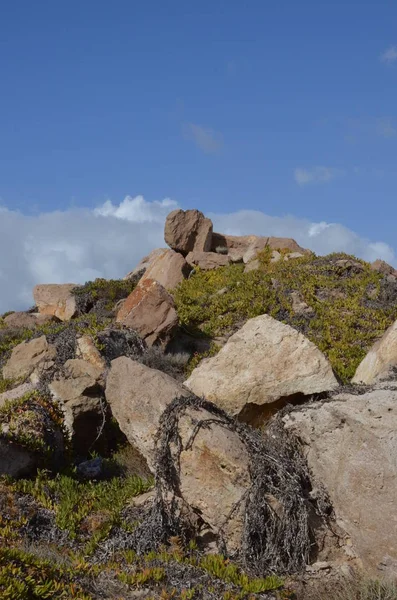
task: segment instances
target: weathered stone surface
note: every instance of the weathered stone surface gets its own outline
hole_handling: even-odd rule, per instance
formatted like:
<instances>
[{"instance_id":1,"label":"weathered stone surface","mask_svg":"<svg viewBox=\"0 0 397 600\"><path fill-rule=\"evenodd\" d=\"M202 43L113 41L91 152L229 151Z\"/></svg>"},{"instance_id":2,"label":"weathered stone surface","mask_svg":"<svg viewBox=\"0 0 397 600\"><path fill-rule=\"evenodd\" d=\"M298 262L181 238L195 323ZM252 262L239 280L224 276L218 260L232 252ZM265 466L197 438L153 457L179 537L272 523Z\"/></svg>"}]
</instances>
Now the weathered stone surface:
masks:
<instances>
[{"instance_id":1,"label":"weathered stone surface","mask_svg":"<svg viewBox=\"0 0 397 600\"><path fill-rule=\"evenodd\" d=\"M202 396L218 405L228 412L254 425L260 425L281 402L301 396L324 392L336 388L338 384L328 361L315 345L293 328L274 319L266 314L249 320L237 333L233 335L215 357L203 360L184 384L198 396Z\"/></svg>"},{"instance_id":2,"label":"weathered stone surface","mask_svg":"<svg viewBox=\"0 0 397 600\"><path fill-rule=\"evenodd\" d=\"M291 252L296 252L306 254L311 251L302 248L291 238L282 238L251 235L245 236L235 236L225 235L213 232L212 239L211 251L215 251L217 247L226 247L236 258L241 256L246 264L255 258L259 251L263 250L268 245L272 250L287 249Z\"/></svg>"},{"instance_id":3,"label":"weathered stone surface","mask_svg":"<svg viewBox=\"0 0 397 600\"><path fill-rule=\"evenodd\" d=\"M182 255L172 250L167 250L155 258L147 269L140 281L141 286L146 280L154 280L161 284L166 290L172 290L178 285L189 275L191 268Z\"/></svg>"},{"instance_id":4,"label":"weathered stone surface","mask_svg":"<svg viewBox=\"0 0 397 600\"><path fill-rule=\"evenodd\" d=\"M247 273L256 270L260 268L260 263L259 259L254 259L245 265L244 269L244 273Z\"/></svg>"},{"instance_id":5,"label":"weathered stone surface","mask_svg":"<svg viewBox=\"0 0 397 600\"><path fill-rule=\"evenodd\" d=\"M106 363L104 359L99 351L90 335L84 335L77 339L76 346L76 357L81 358L100 370L102 372L106 367Z\"/></svg>"},{"instance_id":6,"label":"weathered stone surface","mask_svg":"<svg viewBox=\"0 0 397 600\"><path fill-rule=\"evenodd\" d=\"M376 342L362 361L358 367L352 380L353 383L373 384L378 379L384 379L388 377L393 369L397 368L397 320L387 330L381 339Z\"/></svg>"},{"instance_id":7,"label":"weathered stone surface","mask_svg":"<svg viewBox=\"0 0 397 600\"><path fill-rule=\"evenodd\" d=\"M34 300L40 313L54 316L63 321L69 320L76 315L77 309L76 299L72 293L72 290L77 287L77 284L41 284L34 287L33 294Z\"/></svg>"},{"instance_id":8,"label":"weathered stone surface","mask_svg":"<svg viewBox=\"0 0 397 600\"><path fill-rule=\"evenodd\" d=\"M14 478L17 478L30 475L34 470L37 463L36 458L32 452L25 448L16 444L12 444L4 440L0 439L0 475L7 475Z\"/></svg>"},{"instance_id":9,"label":"weathered stone surface","mask_svg":"<svg viewBox=\"0 0 397 600\"><path fill-rule=\"evenodd\" d=\"M138 285L125 301L118 312L116 320L126 326L136 330L149 346L156 344L165 344L178 324L178 318L172 296L166 291L164 287L154 280L146 279L143 283Z\"/></svg>"},{"instance_id":10,"label":"weathered stone surface","mask_svg":"<svg viewBox=\"0 0 397 600\"><path fill-rule=\"evenodd\" d=\"M379 259L378 259L371 264L371 269L380 273L386 276L391 275L394 277L397 277L397 270L393 267L384 261Z\"/></svg>"},{"instance_id":11,"label":"weathered stone surface","mask_svg":"<svg viewBox=\"0 0 397 600\"><path fill-rule=\"evenodd\" d=\"M0 394L0 408L8 401L17 400L21 398L26 394L30 392L34 391L35 387L32 383L28 382L6 391Z\"/></svg>"},{"instance_id":12,"label":"weathered stone surface","mask_svg":"<svg viewBox=\"0 0 397 600\"><path fill-rule=\"evenodd\" d=\"M193 267L196 266L204 270L210 270L215 269L219 267L226 266L232 262L229 256L221 254L214 252L205 252L193 251L188 254L186 258L187 263Z\"/></svg>"},{"instance_id":13,"label":"weathered stone surface","mask_svg":"<svg viewBox=\"0 0 397 600\"><path fill-rule=\"evenodd\" d=\"M284 257L284 261L288 261L294 259L301 258L305 257L303 256L305 255L300 252L293 252L286 254Z\"/></svg>"},{"instance_id":14,"label":"weathered stone surface","mask_svg":"<svg viewBox=\"0 0 397 600\"><path fill-rule=\"evenodd\" d=\"M161 256L169 250L166 248L157 248L151 252L141 260L135 268L124 277L124 280L128 280L133 278L139 275L139 274L143 275L155 260L160 256Z\"/></svg>"},{"instance_id":15,"label":"weathered stone surface","mask_svg":"<svg viewBox=\"0 0 397 600\"><path fill-rule=\"evenodd\" d=\"M188 408L180 418L177 429L182 447L179 460L175 464L180 480L180 495L194 513L199 514L216 537L221 530L227 542L228 552L238 549L241 545L244 521L246 495L251 483L249 472L249 457L246 449L237 433L214 422L214 415L201 408ZM208 426L201 427L193 439L197 422L208 422ZM172 502L173 498L169 497L168 502Z\"/></svg>"},{"instance_id":16,"label":"weathered stone surface","mask_svg":"<svg viewBox=\"0 0 397 600\"><path fill-rule=\"evenodd\" d=\"M172 249L185 255L194 250L199 251L210 251L211 247L212 233L212 222L196 209L184 211L179 209L171 212L166 218L164 238L166 242Z\"/></svg>"},{"instance_id":17,"label":"weathered stone surface","mask_svg":"<svg viewBox=\"0 0 397 600\"><path fill-rule=\"evenodd\" d=\"M6 379L16 379L28 377L38 367L44 370L52 365L56 354L55 346L49 345L45 336L41 336L30 341L21 343L14 348L9 359L3 368L3 377Z\"/></svg>"},{"instance_id":18,"label":"weathered stone surface","mask_svg":"<svg viewBox=\"0 0 397 600\"><path fill-rule=\"evenodd\" d=\"M314 315L314 309L307 304L302 295L299 291L293 291L290 295L292 302L292 309L295 314L302 315Z\"/></svg>"},{"instance_id":19,"label":"weathered stone surface","mask_svg":"<svg viewBox=\"0 0 397 600\"><path fill-rule=\"evenodd\" d=\"M301 440L310 467L316 479L324 485L330 497L338 523L350 536L352 545L351 551L356 553L361 560L366 571L379 574L378 569L390 569L389 574L395 577L397 573L397 532L395 512L395 501L397 494L397 390L375 389L362 395L339 394L330 401L316 403L295 409L284 418L285 426Z\"/></svg>"},{"instance_id":20,"label":"weathered stone surface","mask_svg":"<svg viewBox=\"0 0 397 600\"><path fill-rule=\"evenodd\" d=\"M104 419L102 369L94 366L90 363L81 359L69 359L64 366L65 376L53 381L49 386L50 391L54 398L60 402L65 416L65 425L70 434L75 451L82 454L86 453L95 441Z\"/></svg>"},{"instance_id":21,"label":"weathered stone surface","mask_svg":"<svg viewBox=\"0 0 397 600\"><path fill-rule=\"evenodd\" d=\"M7 327L14 328L27 328L32 329L40 325L42 325L55 320L53 316L44 314L36 313L19 312L15 312L4 318L4 322Z\"/></svg>"},{"instance_id":22,"label":"weathered stone surface","mask_svg":"<svg viewBox=\"0 0 397 600\"><path fill-rule=\"evenodd\" d=\"M187 395L187 391L171 377L166 374L141 364L126 357L121 357L112 361L106 385L106 398L116 419L131 445L138 449L141 454L145 457L150 467L153 468L154 450L154 437L158 427L160 417L167 406L174 398Z\"/></svg>"}]
</instances>

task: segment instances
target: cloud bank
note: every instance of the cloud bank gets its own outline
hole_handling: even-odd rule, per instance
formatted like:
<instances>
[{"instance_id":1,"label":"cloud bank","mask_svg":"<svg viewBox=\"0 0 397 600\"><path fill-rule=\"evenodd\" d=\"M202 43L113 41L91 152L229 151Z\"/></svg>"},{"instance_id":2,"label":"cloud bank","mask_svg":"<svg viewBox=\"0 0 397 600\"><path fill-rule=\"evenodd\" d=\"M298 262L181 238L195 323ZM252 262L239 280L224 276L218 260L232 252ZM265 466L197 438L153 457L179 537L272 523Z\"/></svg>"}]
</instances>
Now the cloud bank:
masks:
<instances>
[{"instance_id":1,"label":"cloud bank","mask_svg":"<svg viewBox=\"0 0 397 600\"><path fill-rule=\"evenodd\" d=\"M315 166L310 168L296 168L294 171L294 178L297 184L301 186L309 184L327 183L331 181L337 177L344 175L346 173L341 169L331 167L321 166Z\"/></svg>"},{"instance_id":2,"label":"cloud bank","mask_svg":"<svg viewBox=\"0 0 397 600\"><path fill-rule=\"evenodd\" d=\"M164 246L163 233L164 222L167 214L179 205L171 199L149 202L141 196L133 197L128 196L118 204L108 201L94 210L82 209L48 212L32 217L0 206L0 314L8 310L24 310L33 304L32 289L36 283L83 283L96 277L119 278L131 271L141 258L154 248ZM319 254L326 254L333 251L343 251L354 254L370 261L380 257L397 267L397 258L393 249L385 243L368 241L342 225L322 222L316 223L291 216L273 217L258 211L246 210L228 214L210 214L215 230L234 235L254 234L293 237L301 245L309 248Z\"/></svg>"}]
</instances>

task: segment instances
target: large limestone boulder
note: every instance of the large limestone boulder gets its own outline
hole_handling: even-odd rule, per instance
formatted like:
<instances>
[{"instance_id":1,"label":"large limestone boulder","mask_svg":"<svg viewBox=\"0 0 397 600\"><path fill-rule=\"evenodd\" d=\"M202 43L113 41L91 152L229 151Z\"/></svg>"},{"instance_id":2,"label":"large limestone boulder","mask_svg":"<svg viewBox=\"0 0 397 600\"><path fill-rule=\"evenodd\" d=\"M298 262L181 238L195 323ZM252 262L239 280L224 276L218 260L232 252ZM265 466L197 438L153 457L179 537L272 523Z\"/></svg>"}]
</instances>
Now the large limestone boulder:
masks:
<instances>
[{"instance_id":1,"label":"large limestone boulder","mask_svg":"<svg viewBox=\"0 0 397 600\"><path fill-rule=\"evenodd\" d=\"M221 254L214 252L205 252L193 251L188 254L186 258L187 263L193 267L197 266L203 270L212 270L220 267L229 265L231 262L230 256Z\"/></svg>"},{"instance_id":2,"label":"large limestone boulder","mask_svg":"<svg viewBox=\"0 0 397 600\"><path fill-rule=\"evenodd\" d=\"M65 416L65 425L70 434L74 450L80 454L85 454L90 448L96 439L105 419L105 411L103 401L104 394L103 369L93 365L92 363L82 359L69 359L64 366L64 374L49 384L49 389L54 399L60 403Z\"/></svg>"},{"instance_id":3,"label":"large limestone boulder","mask_svg":"<svg viewBox=\"0 0 397 600\"><path fill-rule=\"evenodd\" d=\"M148 256L143 257L136 267L124 277L124 280L132 279L140 275L142 276L156 259L161 256L169 250L166 248L158 248L151 251Z\"/></svg>"},{"instance_id":4,"label":"large limestone boulder","mask_svg":"<svg viewBox=\"0 0 397 600\"><path fill-rule=\"evenodd\" d=\"M139 284L124 302L119 310L116 318L117 322L137 331L138 334L144 339L148 346L156 344L166 344L170 338L171 334L178 324L178 318L172 296L167 292L163 286L156 281L147 278L145 281Z\"/></svg>"},{"instance_id":5,"label":"large limestone boulder","mask_svg":"<svg viewBox=\"0 0 397 600\"><path fill-rule=\"evenodd\" d=\"M211 220L207 218L197 209L184 211L179 209L170 213L166 218L164 237L167 244L174 250L186 256L190 252L194 250L206 252L211 250L212 231L213 227Z\"/></svg>"},{"instance_id":6,"label":"large limestone boulder","mask_svg":"<svg viewBox=\"0 0 397 600\"><path fill-rule=\"evenodd\" d=\"M154 280L161 284L166 290L172 290L184 280L188 276L191 271L191 268L182 255L172 250L166 250L160 255L156 257L148 267L145 273L141 279L140 284L147 280Z\"/></svg>"},{"instance_id":7,"label":"large limestone boulder","mask_svg":"<svg viewBox=\"0 0 397 600\"><path fill-rule=\"evenodd\" d=\"M203 360L184 384L195 394L213 402L228 412L253 425L259 425L265 421L274 410L290 400L335 389L338 385L329 362L314 344L293 328L274 319L267 315L262 315L248 321L237 333L233 335L215 357Z\"/></svg>"},{"instance_id":8,"label":"large limestone boulder","mask_svg":"<svg viewBox=\"0 0 397 600\"><path fill-rule=\"evenodd\" d=\"M113 414L131 445L138 449L141 454L145 457L150 467L154 469L154 440L161 414L174 398L187 395L187 391L170 376L157 370L150 368L127 357L120 357L112 361L106 384L106 399L110 406Z\"/></svg>"},{"instance_id":9,"label":"large limestone boulder","mask_svg":"<svg viewBox=\"0 0 397 600\"><path fill-rule=\"evenodd\" d=\"M366 571L379 576L379 569L395 577L397 573L397 533L396 518L397 476L397 387L393 389L375 389L362 395L340 394L328 401L297 407L284 418L285 427L299 438L311 469L316 479L324 485L330 497L338 523L347 533L350 538L350 552L360 558Z\"/></svg>"},{"instance_id":10,"label":"large limestone boulder","mask_svg":"<svg viewBox=\"0 0 397 600\"><path fill-rule=\"evenodd\" d=\"M173 457L173 463L178 479L177 488L169 492L165 499L169 508L175 505L183 498L183 509L187 504L192 514L198 514L205 523L205 536L217 543L221 537L226 544L228 552L233 552L241 547L243 532L246 501L251 483L249 471L250 458L247 449L236 431L231 430L224 419L198 406L189 406L179 415L174 432L180 444L178 451ZM162 489L167 489L167 473L159 469L157 475L160 481L164 478ZM166 441L160 436L159 445Z\"/></svg>"},{"instance_id":11,"label":"large limestone boulder","mask_svg":"<svg viewBox=\"0 0 397 600\"><path fill-rule=\"evenodd\" d=\"M56 350L54 346L48 343L45 335L30 341L21 343L13 349L10 357L3 368L3 377L6 379L22 379L31 375L38 367L43 370L47 369L53 365L53 360L56 356Z\"/></svg>"},{"instance_id":12,"label":"large limestone boulder","mask_svg":"<svg viewBox=\"0 0 397 600\"><path fill-rule=\"evenodd\" d=\"M358 367L352 380L353 383L362 384L372 384L378 379L385 379L390 375L393 369L397 367L397 320L387 330L381 339L375 343Z\"/></svg>"},{"instance_id":13,"label":"large limestone boulder","mask_svg":"<svg viewBox=\"0 0 397 600\"><path fill-rule=\"evenodd\" d=\"M3 320L5 325L10 328L14 328L33 329L36 327L56 320L53 316L44 314L37 313L19 312L14 312L7 316Z\"/></svg>"},{"instance_id":14,"label":"large limestone boulder","mask_svg":"<svg viewBox=\"0 0 397 600\"><path fill-rule=\"evenodd\" d=\"M77 287L77 284L41 284L34 287L33 294L34 300L40 313L43 314L54 316L63 321L68 321L77 314L77 305L75 296L72 294L72 290Z\"/></svg>"},{"instance_id":15,"label":"large limestone boulder","mask_svg":"<svg viewBox=\"0 0 397 600\"><path fill-rule=\"evenodd\" d=\"M237 236L225 235L213 232L211 250L214 251L221 248L226 248L231 256L234 263L242 260L246 264L255 259L258 253L268 246L273 250L285 249L291 252L295 252L303 254L307 254L309 251L299 246L296 241L291 238L282 238L251 235L245 236Z\"/></svg>"}]
</instances>

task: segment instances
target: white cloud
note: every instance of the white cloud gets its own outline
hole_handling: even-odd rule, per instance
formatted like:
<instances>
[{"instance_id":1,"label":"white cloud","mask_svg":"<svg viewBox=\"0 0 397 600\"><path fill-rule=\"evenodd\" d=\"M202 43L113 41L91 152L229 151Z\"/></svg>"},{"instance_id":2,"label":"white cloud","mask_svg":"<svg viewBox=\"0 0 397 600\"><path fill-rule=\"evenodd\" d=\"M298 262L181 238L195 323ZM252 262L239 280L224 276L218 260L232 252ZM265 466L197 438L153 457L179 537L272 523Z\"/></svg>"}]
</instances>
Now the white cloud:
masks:
<instances>
[{"instance_id":1,"label":"white cloud","mask_svg":"<svg viewBox=\"0 0 397 600\"><path fill-rule=\"evenodd\" d=\"M223 145L223 142L221 134L209 128L193 123L184 124L183 130L185 137L195 143L197 147L206 153L215 153L219 151Z\"/></svg>"},{"instance_id":2,"label":"white cloud","mask_svg":"<svg viewBox=\"0 0 397 600\"><path fill-rule=\"evenodd\" d=\"M297 184L302 186L307 184L322 183L327 183L336 178L345 174L345 172L341 169L323 166L317 166L309 168L296 168L294 171L294 178Z\"/></svg>"},{"instance_id":3,"label":"white cloud","mask_svg":"<svg viewBox=\"0 0 397 600\"><path fill-rule=\"evenodd\" d=\"M31 217L0 206L0 314L7 310L26 309L34 303L31 292L35 284L48 282L59 283L69 282L82 283L97 277L114 278L122 277L133 268L152 248L164 246L163 230L166 214L178 206L175 201L167 199L156 202L148 202L141 196L133 198L127 196L119 205L108 201L94 210L82 209L49 212ZM372 242L360 237L352 231L339 224L321 222L317 223L291 216L281 217L272 217L258 211L249 210L223 215L217 214L211 215L216 231L239 235L247 234L270 235L295 238L297 242L319 254L326 254L333 251L344 251L371 261L380 257L397 267L397 260L394 250L383 242Z\"/></svg>"},{"instance_id":4,"label":"white cloud","mask_svg":"<svg viewBox=\"0 0 397 600\"><path fill-rule=\"evenodd\" d=\"M397 48L396 46L392 46L382 53L380 57L380 61L385 63L388 64L393 64L397 59Z\"/></svg>"}]
</instances>

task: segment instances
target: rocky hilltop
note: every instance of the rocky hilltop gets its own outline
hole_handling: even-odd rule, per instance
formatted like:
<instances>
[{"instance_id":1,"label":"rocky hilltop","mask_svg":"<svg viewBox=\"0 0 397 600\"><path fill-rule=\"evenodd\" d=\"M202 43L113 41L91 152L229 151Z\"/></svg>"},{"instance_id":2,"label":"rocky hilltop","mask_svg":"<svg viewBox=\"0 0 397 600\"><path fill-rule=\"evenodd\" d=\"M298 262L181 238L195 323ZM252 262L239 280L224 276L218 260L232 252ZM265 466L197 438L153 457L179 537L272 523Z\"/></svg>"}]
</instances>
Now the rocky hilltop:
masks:
<instances>
[{"instance_id":1,"label":"rocky hilltop","mask_svg":"<svg viewBox=\"0 0 397 600\"><path fill-rule=\"evenodd\" d=\"M225 235L213 232L212 221L196 210L175 210L167 217L164 236L167 247L153 250L122 280L96 280L83 285L40 283L33 290L35 306L26 312L12 312L0 316L0 597L8 599L69 598L224 599L397 599L397 533L395 511L397 480L397 270L380 260L370 264L346 254L316 255L287 238Z\"/></svg>"}]
</instances>

